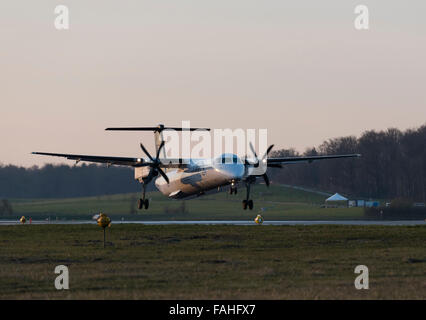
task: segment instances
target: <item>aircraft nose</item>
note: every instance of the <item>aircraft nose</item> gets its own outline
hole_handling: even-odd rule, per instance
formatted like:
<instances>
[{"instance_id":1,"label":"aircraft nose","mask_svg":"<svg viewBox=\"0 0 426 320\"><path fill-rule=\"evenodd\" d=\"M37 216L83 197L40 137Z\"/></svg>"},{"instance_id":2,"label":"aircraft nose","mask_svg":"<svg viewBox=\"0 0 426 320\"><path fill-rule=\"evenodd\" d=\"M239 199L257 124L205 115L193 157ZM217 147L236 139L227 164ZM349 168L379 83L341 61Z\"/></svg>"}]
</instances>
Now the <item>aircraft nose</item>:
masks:
<instances>
[{"instance_id":1,"label":"aircraft nose","mask_svg":"<svg viewBox=\"0 0 426 320\"><path fill-rule=\"evenodd\" d=\"M217 169L229 180L239 180L243 178L244 172L244 165L242 164L223 164Z\"/></svg>"}]
</instances>

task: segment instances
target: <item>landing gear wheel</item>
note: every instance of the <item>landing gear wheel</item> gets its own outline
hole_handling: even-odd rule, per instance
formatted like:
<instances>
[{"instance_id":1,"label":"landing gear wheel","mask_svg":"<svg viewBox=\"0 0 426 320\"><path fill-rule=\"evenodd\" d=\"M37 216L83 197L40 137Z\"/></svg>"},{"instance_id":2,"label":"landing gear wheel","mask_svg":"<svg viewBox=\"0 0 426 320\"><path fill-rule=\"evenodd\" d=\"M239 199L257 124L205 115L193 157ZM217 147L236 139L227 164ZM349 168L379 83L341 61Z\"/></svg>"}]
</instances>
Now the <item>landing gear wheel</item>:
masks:
<instances>
[{"instance_id":1,"label":"landing gear wheel","mask_svg":"<svg viewBox=\"0 0 426 320\"><path fill-rule=\"evenodd\" d=\"M139 199L138 202L137 206L138 204L138 208L139 210L142 209L144 202L142 199Z\"/></svg>"},{"instance_id":2,"label":"landing gear wheel","mask_svg":"<svg viewBox=\"0 0 426 320\"><path fill-rule=\"evenodd\" d=\"M147 198L144 202L144 208L147 209L148 209L149 205L149 201Z\"/></svg>"},{"instance_id":3,"label":"landing gear wheel","mask_svg":"<svg viewBox=\"0 0 426 320\"><path fill-rule=\"evenodd\" d=\"M251 211L253 208L253 201L252 200L248 200L248 206Z\"/></svg>"},{"instance_id":4,"label":"landing gear wheel","mask_svg":"<svg viewBox=\"0 0 426 320\"><path fill-rule=\"evenodd\" d=\"M247 208L247 203L248 205L247 200L243 200L242 202L243 208L245 211Z\"/></svg>"}]
</instances>

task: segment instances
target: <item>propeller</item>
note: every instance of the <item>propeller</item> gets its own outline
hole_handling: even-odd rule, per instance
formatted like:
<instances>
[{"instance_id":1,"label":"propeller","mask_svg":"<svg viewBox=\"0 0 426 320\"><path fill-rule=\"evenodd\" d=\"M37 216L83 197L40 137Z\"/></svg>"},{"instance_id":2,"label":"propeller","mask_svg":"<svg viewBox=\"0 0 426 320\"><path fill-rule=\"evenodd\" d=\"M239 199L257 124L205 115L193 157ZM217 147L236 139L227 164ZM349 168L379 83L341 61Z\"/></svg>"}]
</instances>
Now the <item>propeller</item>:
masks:
<instances>
[{"instance_id":1,"label":"propeller","mask_svg":"<svg viewBox=\"0 0 426 320\"><path fill-rule=\"evenodd\" d=\"M161 162L159 158L160 153L165 143L166 142L162 141L158 149L156 154L156 158L154 159L147 150L141 142L140 146L142 150L148 157L152 162L148 164L151 168L151 169L147 178L148 181L150 181L154 175L155 177L159 172L161 175L166 181L169 185L169 179L167 175L165 173L160 166Z\"/></svg>"},{"instance_id":2,"label":"propeller","mask_svg":"<svg viewBox=\"0 0 426 320\"><path fill-rule=\"evenodd\" d=\"M250 148L256 159L256 163L253 166L257 168L259 166L260 162L257 155L251 142L249 144ZM263 156L261 160L263 162L274 146L273 144L269 146L267 150Z\"/></svg>"},{"instance_id":3,"label":"propeller","mask_svg":"<svg viewBox=\"0 0 426 320\"><path fill-rule=\"evenodd\" d=\"M273 144L269 146L267 150L261 159L261 160L259 160L259 159L255 150L251 142L249 144L251 150L255 157L256 161L252 166L256 168L259 167L260 163L260 161L263 163L263 162L270 152L274 146ZM264 177L263 178L265 182L266 186L268 186L269 188L270 182L270 181L266 173L266 172L260 176ZM247 159L247 156L245 156L245 164L246 168L250 164Z\"/></svg>"}]
</instances>

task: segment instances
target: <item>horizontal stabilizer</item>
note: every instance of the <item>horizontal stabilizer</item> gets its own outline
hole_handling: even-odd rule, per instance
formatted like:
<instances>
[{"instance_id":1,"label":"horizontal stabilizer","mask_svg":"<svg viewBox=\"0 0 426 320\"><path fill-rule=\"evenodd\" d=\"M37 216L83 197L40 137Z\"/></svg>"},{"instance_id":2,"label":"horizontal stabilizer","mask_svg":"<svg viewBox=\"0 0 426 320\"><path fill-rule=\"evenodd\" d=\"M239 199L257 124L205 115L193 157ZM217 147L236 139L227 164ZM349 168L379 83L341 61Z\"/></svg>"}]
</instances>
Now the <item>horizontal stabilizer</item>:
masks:
<instances>
[{"instance_id":1,"label":"horizontal stabilizer","mask_svg":"<svg viewBox=\"0 0 426 320\"><path fill-rule=\"evenodd\" d=\"M165 130L186 131L190 131L201 130L210 131L210 128L195 128L169 127L165 127L164 125L160 125L156 127L113 127L107 128L104 130L111 131L147 131L160 132Z\"/></svg>"}]
</instances>

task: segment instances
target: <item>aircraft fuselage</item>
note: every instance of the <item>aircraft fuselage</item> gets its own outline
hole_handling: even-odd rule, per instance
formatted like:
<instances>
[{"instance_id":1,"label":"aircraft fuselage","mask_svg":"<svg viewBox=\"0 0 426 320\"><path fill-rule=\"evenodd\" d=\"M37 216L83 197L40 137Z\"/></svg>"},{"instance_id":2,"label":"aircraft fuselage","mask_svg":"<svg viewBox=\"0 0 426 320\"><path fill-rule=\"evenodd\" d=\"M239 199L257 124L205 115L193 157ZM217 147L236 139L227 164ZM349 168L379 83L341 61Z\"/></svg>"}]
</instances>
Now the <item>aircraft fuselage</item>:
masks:
<instances>
[{"instance_id":1,"label":"aircraft fuselage","mask_svg":"<svg viewBox=\"0 0 426 320\"><path fill-rule=\"evenodd\" d=\"M232 184L236 184L244 178L245 172L244 165L236 155L227 155L231 157L231 161L220 161L222 158L206 162L206 161L199 163L195 162L193 167L184 170L180 169L169 169L166 173L169 179L169 183L166 182L164 178L160 176L156 179L155 184L159 191L170 198L179 199L188 198L221 191L221 187Z\"/></svg>"}]
</instances>

